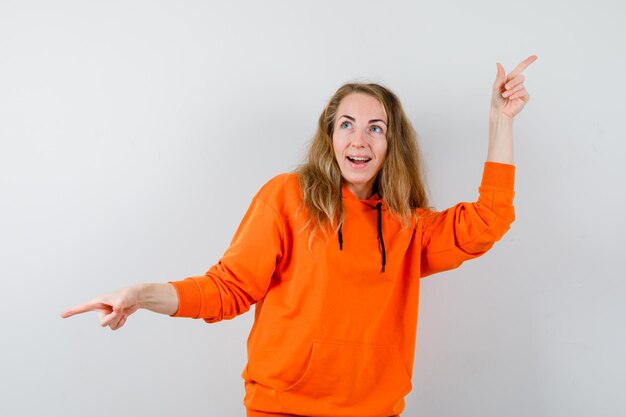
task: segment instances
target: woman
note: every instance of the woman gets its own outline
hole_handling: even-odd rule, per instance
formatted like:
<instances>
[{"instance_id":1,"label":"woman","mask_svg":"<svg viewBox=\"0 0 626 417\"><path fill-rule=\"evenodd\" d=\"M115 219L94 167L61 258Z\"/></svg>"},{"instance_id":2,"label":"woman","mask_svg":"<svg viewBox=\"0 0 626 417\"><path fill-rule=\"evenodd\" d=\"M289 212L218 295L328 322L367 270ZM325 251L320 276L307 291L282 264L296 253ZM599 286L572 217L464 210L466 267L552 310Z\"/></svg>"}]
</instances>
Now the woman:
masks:
<instances>
[{"instance_id":1,"label":"woman","mask_svg":"<svg viewBox=\"0 0 626 417\"><path fill-rule=\"evenodd\" d=\"M512 120L529 100L521 72L537 58L531 55L506 76L503 67L498 63L491 105L488 155L477 203L462 203L439 213L427 209L415 134L395 94L376 84L345 84L334 94L319 120L318 130L309 149L307 162L294 173L279 175L268 182L256 195L224 256L205 275L171 283L133 285L62 312L62 318L89 311L99 311L101 325L116 330L123 326L130 315L140 308L179 317L192 317L214 322L241 314L256 302L255 321L248 340L248 363L243 373L246 393L244 401L248 416L398 416L404 408L404 396L410 391L416 333L420 277L457 267L464 261L481 255L500 239L514 219L513 184Z\"/></svg>"}]
</instances>

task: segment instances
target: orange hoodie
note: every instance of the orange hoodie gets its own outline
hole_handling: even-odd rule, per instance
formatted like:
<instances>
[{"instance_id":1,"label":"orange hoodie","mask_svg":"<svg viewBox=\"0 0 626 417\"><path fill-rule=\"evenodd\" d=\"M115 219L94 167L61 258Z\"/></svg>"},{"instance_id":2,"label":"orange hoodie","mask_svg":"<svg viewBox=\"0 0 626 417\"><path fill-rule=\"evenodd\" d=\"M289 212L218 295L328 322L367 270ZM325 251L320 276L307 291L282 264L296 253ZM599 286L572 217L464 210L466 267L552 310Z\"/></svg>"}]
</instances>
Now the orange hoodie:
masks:
<instances>
[{"instance_id":1,"label":"orange hoodie","mask_svg":"<svg viewBox=\"0 0 626 417\"><path fill-rule=\"evenodd\" d=\"M302 231L306 221L297 174L280 174L262 187L253 200L224 256L203 275L172 283L178 292L179 308L175 316L201 318L208 322L230 319L246 311L256 302L254 325L248 339L248 363L243 373L246 392L244 403L249 411L310 416L386 417L400 414L404 408L404 396L410 392L417 324L420 277L458 267L463 261L482 255L506 232L514 218L513 198L514 165L486 162L477 203L460 203L440 213L421 208L415 221L406 228L385 208L383 199L358 200L344 184L342 198L344 214L343 241L341 249L337 236L318 234L309 249L309 235ZM380 201L383 210L375 208Z\"/></svg>"}]
</instances>

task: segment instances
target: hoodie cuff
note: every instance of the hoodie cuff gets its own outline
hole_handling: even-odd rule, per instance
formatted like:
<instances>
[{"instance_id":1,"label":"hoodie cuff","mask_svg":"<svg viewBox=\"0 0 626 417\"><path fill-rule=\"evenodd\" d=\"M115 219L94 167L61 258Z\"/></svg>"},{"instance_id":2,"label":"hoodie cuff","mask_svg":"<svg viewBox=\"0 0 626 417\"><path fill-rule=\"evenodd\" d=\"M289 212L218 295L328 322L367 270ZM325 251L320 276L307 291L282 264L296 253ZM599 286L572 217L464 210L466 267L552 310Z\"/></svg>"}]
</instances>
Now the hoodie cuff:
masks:
<instances>
[{"instance_id":1,"label":"hoodie cuff","mask_svg":"<svg viewBox=\"0 0 626 417\"><path fill-rule=\"evenodd\" d=\"M170 281L169 283L175 287L178 297L178 311L170 316L172 317L177 317L198 318L201 309L202 301L202 295L201 290L197 282L191 277L180 281Z\"/></svg>"},{"instance_id":2,"label":"hoodie cuff","mask_svg":"<svg viewBox=\"0 0 626 417\"><path fill-rule=\"evenodd\" d=\"M490 186L498 188L512 189L514 188L515 172L515 166L513 165L495 162L485 162L481 186Z\"/></svg>"}]
</instances>

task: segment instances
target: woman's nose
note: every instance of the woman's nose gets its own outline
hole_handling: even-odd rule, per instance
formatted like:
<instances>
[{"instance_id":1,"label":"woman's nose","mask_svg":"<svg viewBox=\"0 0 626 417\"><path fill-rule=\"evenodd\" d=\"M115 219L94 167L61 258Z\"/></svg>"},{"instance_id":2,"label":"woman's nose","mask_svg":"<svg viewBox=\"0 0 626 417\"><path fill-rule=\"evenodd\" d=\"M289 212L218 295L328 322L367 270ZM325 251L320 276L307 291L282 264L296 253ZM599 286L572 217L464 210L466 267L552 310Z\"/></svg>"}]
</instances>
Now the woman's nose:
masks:
<instances>
[{"instance_id":1,"label":"woman's nose","mask_svg":"<svg viewBox=\"0 0 626 417\"><path fill-rule=\"evenodd\" d=\"M357 147L365 147L367 144L367 134L364 129L363 131L362 129L357 129L354 134L352 140L352 146Z\"/></svg>"}]
</instances>

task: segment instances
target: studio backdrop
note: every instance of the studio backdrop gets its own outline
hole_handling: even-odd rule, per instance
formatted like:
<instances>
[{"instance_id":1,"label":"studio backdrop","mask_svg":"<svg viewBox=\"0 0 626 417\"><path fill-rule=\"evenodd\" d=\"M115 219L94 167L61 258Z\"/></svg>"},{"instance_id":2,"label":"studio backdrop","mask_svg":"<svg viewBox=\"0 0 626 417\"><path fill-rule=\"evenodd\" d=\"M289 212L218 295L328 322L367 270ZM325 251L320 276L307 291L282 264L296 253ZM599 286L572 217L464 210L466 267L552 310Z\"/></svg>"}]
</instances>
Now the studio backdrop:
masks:
<instances>
[{"instance_id":1,"label":"studio backdrop","mask_svg":"<svg viewBox=\"0 0 626 417\"><path fill-rule=\"evenodd\" d=\"M423 280L412 392L403 416L619 416L626 407L624 248L626 189L624 114L624 7L617 1L571 2L528 1L521 4L482 0L472 2L344 1L285 2L277 1L62 1L1 1L0 6L0 343L0 416L243 416L245 345L255 312L213 325L138 311L119 332L99 328L96 313L60 320L61 310L124 286L145 282L164 282L202 274L221 257L254 194L270 177L293 170L302 160L320 113L337 86L352 80L381 82L398 94L418 134L424 155L431 202L438 210L476 197L487 149L489 99L498 61L508 70L533 53L540 58L524 72L531 101L515 120L516 220L508 234L484 257Z\"/></svg>"}]
</instances>

